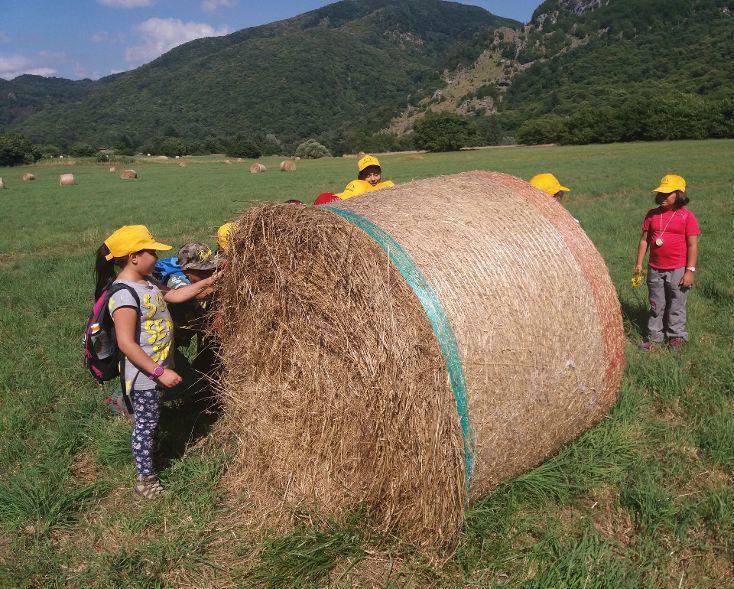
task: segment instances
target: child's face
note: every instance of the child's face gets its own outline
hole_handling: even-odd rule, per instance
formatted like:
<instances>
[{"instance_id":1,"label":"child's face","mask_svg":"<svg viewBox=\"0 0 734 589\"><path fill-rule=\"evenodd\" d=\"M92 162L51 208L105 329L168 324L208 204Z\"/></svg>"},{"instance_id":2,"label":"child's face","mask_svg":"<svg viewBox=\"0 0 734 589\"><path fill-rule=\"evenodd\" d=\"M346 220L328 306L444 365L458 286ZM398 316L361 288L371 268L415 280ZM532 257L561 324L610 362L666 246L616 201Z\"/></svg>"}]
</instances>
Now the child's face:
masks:
<instances>
[{"instance_id":1,"label":"child's face","mask_svg":"<svg viewBox=\"0 0 734 589\"><path fill-rule=\"evenodd\" d=\"M377 185L381 179L381 172L376 170L374 171L370 171L364 179L373 186Z\"/></svg>"},{"instance_id":2,"label":"child's face","mask_svg":"<svg viewBox=\"0 0 734 589\"><path fill-rule=\"evenodd\" d=\"M212 270L184 270L185 275L192 284L194 284L202 280L210 277L214 272L213 268Z\"/></svg>"},{"instance_id":3,"label":"child's face","mask_svg":"<svg viewBox=\"0 0 734 589\"><path fill-rule=\"evenodd\" d=\"M140 250L142 251L131 254L129 260L133 264L137 271L144 275L151 274L153 271L158 258L157 254L155 250Z\"/></svg>"},{"instance_id":4,"label":"child's face","mask_svg":"<svg viewBox=\"0 0 734 589\"><path fill-rule=\"evenodd\" d=\"M677 192L673 192L668 194L662 193L656 193L656 201L662 208L667 209L672 208L675 204L677 196Z\"/></svg>"}]
</instances>

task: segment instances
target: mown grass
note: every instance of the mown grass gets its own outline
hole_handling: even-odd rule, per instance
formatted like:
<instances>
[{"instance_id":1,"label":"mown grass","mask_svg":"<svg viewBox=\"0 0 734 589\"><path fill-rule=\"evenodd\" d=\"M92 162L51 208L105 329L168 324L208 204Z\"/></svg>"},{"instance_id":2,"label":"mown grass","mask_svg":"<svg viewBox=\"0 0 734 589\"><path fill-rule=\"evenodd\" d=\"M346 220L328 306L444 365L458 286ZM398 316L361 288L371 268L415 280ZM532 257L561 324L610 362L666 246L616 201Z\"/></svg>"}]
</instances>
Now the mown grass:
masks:
<instances>
[{"instance_id":1,"label":"mown grass","mask_svg":"<svg viewBox=\"0 0 734 589\"><path fill-rule=\"evenodd\" d=\"M339 522L305 523L285 535L273 532L263 537L250 531L216 486L227 461L208 459L186 445L207 431L196 406L181 400L166 403L161 446L168 461L161 475L171 492L164 500L145 504L133 496L128 422L110 415L101 402L109 389L94 385L81 367L81 330L90 305L92 253L107 233L123 223L147 223L159 238L177 246L192 238L212 242L215 228L242 208L258 202L299 198L309 203L320 191L340 189L354 175L355 159L300 162L297 173L277 173L277 159L267 160L267 174L250 175L246 163L227 165L213 158L194 159L185 169L168 163L137 162L140 180L124 183L100 164L34 167L36 182L19 182L24 169L0 169L9 188L1 192L0 239L0 586L7 587L305 587L450 587L471 586L524 588L659 587L731 587L734 556L734 355L734 269L731 254L734 202L733 140L577 147L499 148L438 155L398 154L382 157L386 176L399 181L471 169L495 169L528 178L538 171L551 170L573 189L565 201L605 257L622 303L627 341L627 367L618 403L601 423L540 467L506 484L468 510L465 530L455 552L432 558L371 529L360 513ZM632 290L628 281L639 224L651 204L650 188L669 170L684 174L703 233L697 284L689 300L690 345L678 356L664 349L647 356L638 350L646 312L645 292ZM78 186L59 188L58 173L74 172Z\"/></svg>"}]
</instances>

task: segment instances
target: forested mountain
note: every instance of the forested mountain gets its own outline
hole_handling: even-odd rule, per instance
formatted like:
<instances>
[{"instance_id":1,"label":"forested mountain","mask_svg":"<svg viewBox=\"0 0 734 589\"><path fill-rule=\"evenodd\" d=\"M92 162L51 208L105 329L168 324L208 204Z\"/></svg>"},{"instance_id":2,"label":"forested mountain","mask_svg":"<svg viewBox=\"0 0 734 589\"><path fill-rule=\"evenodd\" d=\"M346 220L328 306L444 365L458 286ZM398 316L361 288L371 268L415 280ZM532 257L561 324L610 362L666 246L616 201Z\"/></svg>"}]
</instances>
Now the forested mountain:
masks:
<instances>
[{"instance_id":1,"label":"forested mountain","mask_svg":"<svg viewBox=\"0 0 734 589\"><path fill-rule=\"evenodd\" d=\"M78 141L130 149L152 145L156 138L175 137L212 149L217 138L239 134L290 146L304 138L316 138L336 152L401 142L393 137L409 135L414 123L432 111L457 112L472 118L479 129L478 143L519 140L530 143L560 141L580 143L628 140L734 136L734 0L546 0L526 25L492 15L481 8L437 0L345 0L291 19L188 43L135 70L90 83L25 76L0 84L0 128L19 130L36 141L67 145Z\"/></svg>"},{"instance_id":2,"label":"forested mountain","mask_svg":"<svg viewBox=\"0 0 734 589\"><path fill-rule=\"evenodd\" d=\"M230 133L273 135L279 140L291 141L314 136L332 143L343 135L375 132L409 103L433 92L442 83L440 72L477 57L465 51L479 38L484 39L498 26L521 26L517 22L492 15L481 8L437 0L345 0L294 18L245 30L221 37L196 40L178 47L140 68L93 82L83 96L72 102L52 99L50 105L24 118L7 114L4 104L2 117L13 121L9 126L28 135L33 141L66 144L81 140L100 145L141 145L156 137L172 135L200 141Z\"/></svg>"},{"instance_id":3,"label":"forested mountain","mask_svg":"<svg viewBox=\"0 0 734 589\"><path fill-rule=\"evenodd\" d=\"M448 74L444 88L393 123L393 129L404 131L427 110L452 110L491 117L495 135L518 135L528 143L564 140L576 143L625 140L734 136L734 0L549 0L539 5L530 22L521 31L498 30L476 63Z\"/></svg>"}]
</instances>

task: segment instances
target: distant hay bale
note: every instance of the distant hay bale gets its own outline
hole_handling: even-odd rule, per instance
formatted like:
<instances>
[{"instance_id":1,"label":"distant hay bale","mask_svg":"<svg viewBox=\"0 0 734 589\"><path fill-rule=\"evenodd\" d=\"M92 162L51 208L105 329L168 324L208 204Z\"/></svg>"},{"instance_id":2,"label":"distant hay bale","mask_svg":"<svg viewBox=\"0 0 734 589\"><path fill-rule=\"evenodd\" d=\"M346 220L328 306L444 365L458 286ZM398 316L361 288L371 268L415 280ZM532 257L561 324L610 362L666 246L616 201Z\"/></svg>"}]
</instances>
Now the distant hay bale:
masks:
<instances>
[{"instance_id":1,"label":"distant hay bale","mask_svg":"<svg viewBox=\"0 0 734 589\"><path fill-rule=\"evenodd\" d=\"M357 156L358 159L361 159L366 156L366 153L364 151L360 151Z\"/></svg>"},{"instance_id":2,"label":"distant hay bale","mask_svg":"<svg viewBox=\"0 0 734 589\"><path fill-rule=\"evenodd\" d=\"M223 162L226 164L232 164L232 161L228 159L227 159Z\"/></svg>"},{"instance_id":3,"label":"distant hay bale","mask_svg":"<svg viewBox=\"0 0 734 589\"><path fill-rule=\"evenodd\" d=\"M617 397L623 366L623 333L619 301L602 257L570 213L521 179L499 173L470 172L414 182L319 207L264 205L244 212L229 235L229 265L219 285L223 374L218 387L224 413L211 439L213 443L233 443L231 461L222 483L233 498L246 495L265 526L280 513L312 513L335 518L363 506L372 524L427 547L450 546L456 542L466 504L478 500L504 481L535 467L603 418Z\"/></svg>"},{"instance_id":4,"label":"distant hay bale","mask_svg":"<svg viewBox=\"0 0 734 589\"><path fill-rule=\"evenodd\" d=\"M74 175L69 173L59 175L59 186L68 186L75 185L76 183Z\"/></svg>"},{"instance_id":5,"label":"distant hay bale","mask_svg":"<svg viewBox=\"0 0 734 589\"><path fill-rule=\"evenodd\" d=\"M179 165L179 167L185 168L187 166L186 162L181 161L178 165Z\"/></svg>"},{"instance_id":6,"label":"distant hay bale","mask_svg":"<svg viewBox=\"0 0 734 589\"><path fill-rule=\"evenodd\" d=\"M294 159L294 161L300 161L301 159L301 157L297 156Z\"/></svg>"},{"instance_id":7,"label":"distant hay bale","mask_svg":"<svg viewBox=\"0 0 734 589\"><path fill-rule=\"evenodd\" d=\"M5 189L6 187L4 182L2 178L0 178L0 189Z\"/></svg>"},{"instance_id":8,"label":"distant hay bale","mask_svg":"<svg viewBox=\"0 0 734 589\"><path fill-rule=\"evenodd\" d=\"M117 172L117 168L116 166L112 166L109 168L109 172L111 173L115 173Z\"/></svg>"},{"instance_id":9,"label":"distant hay bale","mask_svg":"<svg viewBox=\"0 0 734 589\"><path fill-rule=\"evenodd\" d=\"M258 162L251 164L249 171L252 173L262 173L267 171L267 170L266 166Z\"/></svg>"},{"instance_id":10,"label":"distant hay bale","mask_svg":"<svg viewBox=\"0 0 734 589\"><path fill-rule=\"evenodd\" d=\"M169 159L168 156L164 155L159 155L158 157L157 155L155 159L159 160L164 161Z\"/></svg>"},{"instance_id":11,"label":"distant hay bale","mask_svg":"<svg viewBox=\"0 0 734 589\"><path fill-rule=\"evenodd\" d=\"M296 164L294 161L290 160L286 160L280 163L280 171L291 172L296 171Z\"/></svg>"},{"instance_id":12,"label":"distant hay bale","mask_svg":"<svg viewBox=\"0 0 734 589\"><path fill-rule=\"evenodd\" d=\"M27 181L31 181L35 180L35 178L34 174L30 173L24 173L22 176L22 181L26 182Z\"/></svg>"},{"instance_id":13,"label":"distant hay bale","mask_svg":"<svg viewBox=\"0 0 734 589\"><path fill-rule=\"evenodd\" d=\"M138 175L136 171L132 169L125 169L120 176L120 179L125 180L137 179Z\"/></svg>"}]
</instances>

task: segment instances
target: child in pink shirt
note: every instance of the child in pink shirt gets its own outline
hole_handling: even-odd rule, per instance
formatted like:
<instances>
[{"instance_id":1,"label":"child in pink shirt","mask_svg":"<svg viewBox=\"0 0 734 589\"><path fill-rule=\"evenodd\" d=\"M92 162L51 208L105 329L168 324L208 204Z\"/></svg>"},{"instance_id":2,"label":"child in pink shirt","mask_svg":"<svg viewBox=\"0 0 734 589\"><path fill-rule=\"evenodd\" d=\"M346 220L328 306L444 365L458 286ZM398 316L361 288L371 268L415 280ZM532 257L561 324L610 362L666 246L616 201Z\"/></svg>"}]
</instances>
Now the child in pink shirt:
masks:
<instances>
[{"instance_id":1,"label":"child in pink shirt","mask_svg":"<svg viewBox=\"0 0 734 589\"><path fill-rule=\"evenodd\" d=\"M686 194L686 181L679 175L666 175L655 190L658 207L649 211L642 224L642 233L638 247L635 272L640 272L646 254L649 250L647 282L651 309L647 327L647 337L641 348L649 350L667 339L671 348L678 351L689 338L685 328L687 295L694 281L698 251L699 225L693 213L684 207L690 202Z\"/></svg>"}]
</instances>

